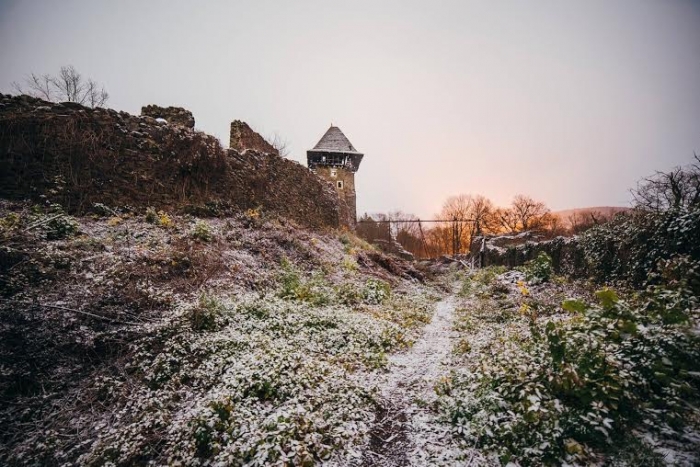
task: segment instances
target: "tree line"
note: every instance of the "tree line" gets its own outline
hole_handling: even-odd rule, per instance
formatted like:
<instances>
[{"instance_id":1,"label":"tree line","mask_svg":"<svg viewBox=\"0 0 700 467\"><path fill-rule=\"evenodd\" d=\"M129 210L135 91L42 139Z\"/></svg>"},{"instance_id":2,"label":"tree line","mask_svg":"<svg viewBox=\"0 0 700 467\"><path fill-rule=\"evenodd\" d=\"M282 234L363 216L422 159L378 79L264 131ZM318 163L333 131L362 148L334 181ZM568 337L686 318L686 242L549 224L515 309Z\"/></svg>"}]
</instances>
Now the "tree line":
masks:
<instances>
[{"instance_id":1,"label":"tree line","mask_svg":"<svg viewBox=\"0 0 700 467\"><path fill-rule=\"evenodd\" d=\"M515 234L526 231L535 232L543 238L553 238L560 235L571 235L580 233L592 227L609 221L613 215L601 211L591 210L574 212L564 218L551 212L545 203L524 195L516 195L508 207L499 207L483 195L460 194L447 199L435 218L445 222L433 223L416 222L420 220L416 215L397 210L388 213L364 214L359 220L357 227L357 234L371 243L377 240L396 241L406 250L418 257L435 257L448 254L467 254L474 238L485 235Z\"/></svg>"}]
</instances>

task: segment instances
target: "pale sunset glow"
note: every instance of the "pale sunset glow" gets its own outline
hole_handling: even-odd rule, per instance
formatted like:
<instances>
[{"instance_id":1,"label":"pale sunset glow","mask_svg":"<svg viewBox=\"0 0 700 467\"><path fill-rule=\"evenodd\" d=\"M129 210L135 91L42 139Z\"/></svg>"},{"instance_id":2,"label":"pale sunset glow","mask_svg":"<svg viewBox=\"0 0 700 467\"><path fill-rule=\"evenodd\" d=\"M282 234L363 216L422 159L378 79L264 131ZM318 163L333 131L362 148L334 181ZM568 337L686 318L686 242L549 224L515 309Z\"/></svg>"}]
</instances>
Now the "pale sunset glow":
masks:
<instances>
[{"instance_id":1,"label":"pale sunset glow","mask_svg":"<svg viewBox=\"0 0 700 467\"><path fill-rule=\"evenodd\" d=\"M73 466L361 467L700 466L700 0L0 0L0 467Z\"/></svg>"}]
</instances>

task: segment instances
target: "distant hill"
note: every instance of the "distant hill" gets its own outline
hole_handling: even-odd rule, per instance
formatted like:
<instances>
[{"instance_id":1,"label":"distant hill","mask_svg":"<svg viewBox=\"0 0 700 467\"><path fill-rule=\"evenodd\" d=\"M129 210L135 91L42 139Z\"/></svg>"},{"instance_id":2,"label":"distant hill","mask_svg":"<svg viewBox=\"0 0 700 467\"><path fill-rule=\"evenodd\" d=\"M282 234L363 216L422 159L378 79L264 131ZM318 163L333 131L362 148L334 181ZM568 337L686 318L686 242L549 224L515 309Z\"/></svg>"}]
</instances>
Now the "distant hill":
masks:
<instances>
[{"instance_id":1,"label":"distant hill","mask_svg":"<svg viewBox=\"0 0 700 467\"><path fill-rule=\"evenodd\" d=\"M590 213L598 213L606 217L609 217L621 212L625 212L632 209L628 207L601 206L599 207L591 207L570 209L566 210L554 211L551 213L558 216L563 220L566 225L570 224L569 218L573 215L577 215L584 216Z\"/></svg>"}]
</instances>

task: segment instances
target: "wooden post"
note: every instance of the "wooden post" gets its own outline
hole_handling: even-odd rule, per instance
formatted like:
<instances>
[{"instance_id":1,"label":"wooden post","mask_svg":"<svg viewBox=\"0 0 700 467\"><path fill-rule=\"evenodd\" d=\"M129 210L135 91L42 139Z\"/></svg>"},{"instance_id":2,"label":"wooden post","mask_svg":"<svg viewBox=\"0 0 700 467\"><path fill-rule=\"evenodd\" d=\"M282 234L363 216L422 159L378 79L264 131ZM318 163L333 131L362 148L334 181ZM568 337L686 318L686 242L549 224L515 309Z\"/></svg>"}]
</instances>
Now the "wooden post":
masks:
<instances>
[{"instance_id":1,"label":"wooden post","mask_svg":"<svg viewBox=\"0 0 700 467\"><path fill-rule=\"evenodd\" d=\"M485 256L485 237L482 237L482 241L480 249L479 258L479 267L482 268L486 265L484 264Z\"/></svg>"},{"instance_id":2,"label":"wooden post","mask_svg":"<svg viewBox=\"0 0 700 467\"><path fill-rule=\"evenodd\" d=\"M457 224L457 220L456 215L454 218L453 216L452 231L452 248L453 252L452 253L454 257L458 252L458 237Z\"/></svg>"},{"instance_id":3,"label":"wooden post","mask_svg":"<svg viewBox=\"0 0 700 467\"><path fill-rule=\"evenodd\" d=\"M430 258L430 255L427 248L427 243L426 243L422 226L420 219L418 219L419 230L421 235L421 239L423 244L424 252L426 256L426 258Z\"/></svg>"}]
</instances>

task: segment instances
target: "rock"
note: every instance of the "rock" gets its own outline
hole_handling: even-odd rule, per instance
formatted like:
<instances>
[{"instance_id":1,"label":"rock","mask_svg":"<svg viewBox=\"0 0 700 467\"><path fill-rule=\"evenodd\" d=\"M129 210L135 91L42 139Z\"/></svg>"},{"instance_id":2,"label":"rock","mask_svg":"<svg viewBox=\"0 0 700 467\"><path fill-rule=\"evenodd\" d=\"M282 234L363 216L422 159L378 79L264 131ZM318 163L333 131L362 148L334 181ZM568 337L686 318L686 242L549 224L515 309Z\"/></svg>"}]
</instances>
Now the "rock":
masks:
<instances>
[{"instance_id":1,"label":"rock","mask_svg":"<svg viewBox=\"0 0 700 467\"><path fill-rule=\"evenodd\" d=\"M195 124L195 120L191 112L181 107L162 107L155 105L148 105L141 108L141 115L153 118L154 119L164 119L168 124L182 126L188 128L194 128Z\"/></svg>"},{"instance_id":2,"label":"rock","mask_svg":"<svg viewBox=\"0 0 700 467\"><path fill-rule=\"evenodd\" d=\"M408 261L414 261L415 259L414 255L403 248L399 243L394 240L390 241L379 239L373 241L374 245L384 252L401 258Z\"/></svg>"}]
</instances>

